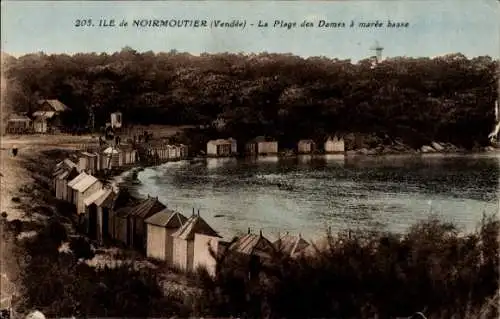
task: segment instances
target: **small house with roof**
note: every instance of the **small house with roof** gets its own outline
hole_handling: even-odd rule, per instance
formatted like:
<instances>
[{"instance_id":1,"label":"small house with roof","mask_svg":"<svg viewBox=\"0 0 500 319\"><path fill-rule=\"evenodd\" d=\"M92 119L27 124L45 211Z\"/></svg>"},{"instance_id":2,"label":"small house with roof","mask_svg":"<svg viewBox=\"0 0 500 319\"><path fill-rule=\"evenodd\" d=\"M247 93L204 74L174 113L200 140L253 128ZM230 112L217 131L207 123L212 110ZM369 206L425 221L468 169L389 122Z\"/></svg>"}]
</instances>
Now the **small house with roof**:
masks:
<instances>
[{"instance_id":1,"label":"small house with roof","mask_svg":"<svg viewBox=\"0 0 500 319\"><path fill-rule=\"evenodd\" d=\"M267 260L271 258L276 253L275 247L272 242L263 236L262 231L258 235L250 232L250 229L248 229L248 233L238 239L228 247L229 251L242 255L253 257L257 257L261 260Z\"/></svg>"},{"instance_id":2,"label":"small house with roof","mask_svg":"<svg viewBox=\"0 0 500 319\"><path fill-rule=\"evenodd\" d=\"M54 178L55 194L57 199L64 200L68 200L68 182L72 180L79 175L79 171L75 163L75 166L64 168L57 171L57 175Z\"/></svg>"},{"instance_id":3,"label":"small house with roof","mask_svg":"<svg viewBox=\"0 0 500 319\"><path fill-rule=\"evenodd\" d=\"M118 111L110 114L111 122L111 127L116 130L116 129L120 129L122 126L122 113Z\"/></svg>"},{"instance_id":4,"label":"small house with roof","mask_svg":"<svg viewBox=\"0 0 500 319\"><path fill-rule=\"evenodd\" d=\"M303 139L305 140L300 140L297 145L297 150L299 154L308 154L313 153L316 149L316 143L311 139Z\"/></svg>"},{"instance_id":5,"label":"small house with roof","mask_svg":"<svg viewBox=\"0 0 500 319\"><path fill-rule=\"evenodd\" d=\"M24 114L19 114L13 113L11 114L10 114L7 120L6 130L6 133L13 134L21 134L30 133L32 130L32 121L29 117Z\"/></svg>"},{"instance_id":6,"label":"small house with roof","mask_svg":"<svg viewBox=\"0 0 500 319\"><path fill-rule=\"evenodd\" d=\"M63 114L71 110L70 108L58 100L56 99L49 99L47 100L42 100L38 101L38 106L36 111L32 115L34 119L33 124L33 128L35 132L40 133L45 133L49 131L53 131L61 128L63 124Z\"/></svg>"},{"instance_id":7,"label":"small house with roof","mask_svg":"<svg viewBox=\"0 0 500 319\"><path fill-rule=\"evenodd\" d=\"M113 205L113 201L116 196L116 192L110 187L105 187L95 192L84 199L85 213L87 224L87 230L90 238L95 239L101 242L105 239L109 238L110 230L110 215Z\"/></svg>"},{"instance_id":8,"label":"small house with roof","mask_svg":"<svg viewBox=\"0 0 500 319\"><path fill-rule=\"evenodd\" d=\"M104 169L110 169L114 167L119 167L123 165L123 156L121 150L115 147L110 146L103 151L102 158L101 168Z\"/></svg>"},{"instance_id":9,"label":"small house with roof","mask_svg":"<svg viewBox=\"0 0 500 319\"><path fill-rule=\"evenodd\" d=\"M345 151L345 143L343 138L336 135L332 137L328 137L324 145L324 147L325 153L329 154L336 153L344 153Z\"/></svg>"},{"instance_id":10,"label":"small house with roof","mask_svg":"<svg viewBox=\"0 0 500 319\"><path fill-rule=\"evenodd\" d=\"M112 229L112 238L128 246L131 244L129 235L127 234L131 231L130 226L128 215L132 207L125 206L117 209L113 213L111 229Z\"/></svg>"},{"instance_id":11,"label":"small house with roof","mask_svg":"<svg viewBox=\"0 0 500 319\"><path fill-rule=\"evenodd\" d=\"M207 156L218 157L225 157L235 155L237 152L237 145L236 140L231 138L229 139L224 139L210 140L207 144Z\"/></svg>"},{"instance_id":12,"label":"small house with roof","mask_svg":"<svg viewBox=\"0 0 500 319\"><path fill-rule=\"evenodd\" d=\"M310 245L300 234L298 236L294 236L287 233L286 235L280 237L274 244L276 251L280 252L293 258L294 258L305 252Z\"/></svg>"},{"instance_id":13,"label":"small house with roof","mask_svg":"<svg viewBox=\"0 0 500 319\"><path fill-rule=\"evenodd\" d=\"M247 154L254 155L274 155L278 153L278 142L274 140L266 138L262 136L259 136L248 142L245 147Z\"/></svg>"},{"instance_id":14,"label":"small house with roof","mask_svg":"<svg viewBox=\"0 0 500 319\"><path fill-rule=\"evenodd\" d=\"M185 271L192 271L201 266L206 268L209 273L215 273L216 261L210 253L210 247L216 254L217 250L218 242L222 237L201 217L200 218L199 211L197 215L193 214L173 235L173 264Z\"/></svg>"},{"instance_id":15,"label":"small house with roof","mask_svg":"<svg viewBox=\"0 0 500 319\"><path fill-rule=\"evenodd\" d=\"M97 153L81 152L79 159L79 163L78 165L80 169L81 170L86 172L89 174L95 174L99 169L99 157Z\"/></svg>"},{"instance_id":16,"label":"small house with roof","mask_svg":"<svg viewBox=\"0 0 500 319\"><path fill-rule=\"evenodd\" d=\"M137 149L136 151L133 147L127 146L129 147L122 147L121 150L121 158L122 156L121 163L123 165L130 165L135 163L137 158Z\"/></svg>"},{"instance_id":17,"label":"small house with roof","mask_svg":"<svg viewBox=\"0 0 500 319\"><path fill-rule=\"evenodd\" d=\"M70 203L75 204L75 202L73 186L87 176L89 176L88 174L84 172L80 172L79 175L78 175L67 183L67 194L66 201L68 201Z\"/></svg>"},{"instance_id":18,"label":"small house with roof","mask_svg":"<svg viewBox=\"0 0 500 319\"><path fill-rule=\"evenodd\" d=\"M57 194L62 192L67 193L66 191L62 190L58 191L57 189L58 187L58 183L57 185L58 178L61 174L74 168L77 169L78 173L80 173L78 165L76 164L68 158L58 163L55 167L52 174L53 182L53 187L55 191L57 197ZM67 181L70 181L76 176L72 177L68 177ZM59 199L66 200L67 196L63 196L63 197ZM66 188L67 186L67 182L66 183Z\"/></svg>"},{"instance_id":19,"label":"small house with roof","mask_svg":"<svg viewBox=\"0 0 500 319\"><path fill-rule=\"evenodd\" d=\"M146 252L147 256L161 260L166 261L168 265L173 265L173 239L172 234L176 232L183 224L187 222L187 218L180 213L166 208L151 216L145 220L146 225L147 243Z\"/></svg>"},{"instance_id":20,"label":"small house with roof","mask_svg":"<svg viewBox=\"0 0 500 319\"><path fill-rule=\"evenodd\" d=\"M83 174L86 174L75 183L72 183L70 186L73 194L72 199L73 199L72 203L76 205L76 210L78 215L83 215L85 212L85 208L84 199L95 192L101 189L103 185L98 179L91 175L82 172L77 178Z\"/></svg>"},{"instance_id":21,"label":"small house with roof","mask_svg":"<svg viewBox=\"0 0 500 319\"><path fill-rule=\"evenodd\" d=\"M127 218L127 225L128 244L133 247L141 251L145 251L147 246L146 225L145 220L162 210L163 210L167 207L159 201L157 197L148 197L148 198L142 201L138 204L134 206L128 211Z\"/></svg>"}]
</instances>

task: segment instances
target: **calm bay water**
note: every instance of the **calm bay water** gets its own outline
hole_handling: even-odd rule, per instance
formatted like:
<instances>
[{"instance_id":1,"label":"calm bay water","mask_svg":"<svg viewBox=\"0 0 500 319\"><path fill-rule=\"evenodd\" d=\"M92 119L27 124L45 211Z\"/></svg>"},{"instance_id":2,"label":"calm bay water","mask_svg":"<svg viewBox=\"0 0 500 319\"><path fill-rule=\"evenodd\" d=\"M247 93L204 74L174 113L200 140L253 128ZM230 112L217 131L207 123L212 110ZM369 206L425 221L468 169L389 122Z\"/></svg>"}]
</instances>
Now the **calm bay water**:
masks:
<instances>
[{"instance_id":1,"label":"calm bay water","mask_svg":"<svg viewBox=\"0 0 500 319\"><path fill-rule=\"evenodd\" d=\"M194 207L225 238L247 231L248 226L256 231L262 229L267 236L274 237L280 232L300 233L307 238L316 238L324 234L325 229L329 226L334 230L365 228L403 232L418 220L426 219L433 214L446 221L454 222L464 231L473 231L484 214L499 214L499 203L500 153L475 155L433 155L418 157L401 155L384 157L348 157L329 155L320 157L302 156L297 158L227 159L209 159L194 163L186 161L166 164L141 171L138 176L140 183L136 188L137 192L144 195L156 196L169 207L190 215Z\"/></svg>"}]
</instances>

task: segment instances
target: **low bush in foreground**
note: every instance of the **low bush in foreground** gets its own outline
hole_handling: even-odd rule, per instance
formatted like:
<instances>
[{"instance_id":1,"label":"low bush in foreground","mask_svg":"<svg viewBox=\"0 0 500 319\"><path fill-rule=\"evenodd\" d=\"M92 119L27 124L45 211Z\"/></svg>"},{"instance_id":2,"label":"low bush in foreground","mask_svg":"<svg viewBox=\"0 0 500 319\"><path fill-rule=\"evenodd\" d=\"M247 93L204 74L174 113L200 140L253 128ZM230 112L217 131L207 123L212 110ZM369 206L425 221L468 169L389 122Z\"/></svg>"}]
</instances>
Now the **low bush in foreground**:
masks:
<instances>
[{"instance_id":1,"label":"low bush in foreground","mask_svg":"<svg viewBox=\"0 0 500 319\"><path fill-rule=\"evenodd\" d=\"M261 264L257 271L239 257L225 255L215 279L203 275L204 296L200 300L200 312L219 317L234 315L253 318L388 318L407 317L417 312L422 312L429 318L498 318L497 296L499 275L499 221L492 218L484 219L477 232L462 237L453 225L431 219L416 225L404 236L381 234L363 238L359 236L328 236L327 248L316 248L316 254L293 259L278 253L272 260Z\"/></svg>"},{"instance_id":2,"label":"low bush in foreground","mask_svg":"<svg viewBox=\"0 0 500 319\"><path fill-rule=\"evenodd\" d=\"M63 226L58 221L54 220L36 236L25 240L18 251L21 276L19 282L23 288L22 297L16 307L18 311L22 313L37 309L49 317L93 316L91 317L160 317L166 314L186 314L190 311L183 306L183 300L175 296L164 296L163 291L159 285L159 276L151 270L139 270L134 267L133 262L119 264L112 268L108 267L95 268L87 264L82 260L93 257L83 239L72 239L69 246L78 252L60 252L59 247L68 238Z\"/></svg>"},{"instance_id":3,"label":"low bush in foreground","mask_svg":"<svg viewBox=\"0 0 500 319\"><path fill-rule=\"evenodd\" d=\"M25 288L19 310L28 311L35 308L52 317L87 316L110 317L146 317L193 316L261 318L386 318L408 317L420 310L429 318L498 318L498 313L499 247L499 220L487 217L475 233L461 236L453 225L431 220L417 224L405 235L377 234L368 236L328 235L326 247L316 247L316 253L293 259L277 252L273 258L264 263L255 264L229 253L219 257L219 266L214 279L202 270L197 273L197 281L201 289L200 295L165 294L159 275L151 270L136 269L131 262L111 268L95 268L81 262L75 254L61 253L57 250L67 238L64 228L54 220L35 237L25 240L22 249L25 257L21 265L21 282Z\"/></svg>"}]
</instances>

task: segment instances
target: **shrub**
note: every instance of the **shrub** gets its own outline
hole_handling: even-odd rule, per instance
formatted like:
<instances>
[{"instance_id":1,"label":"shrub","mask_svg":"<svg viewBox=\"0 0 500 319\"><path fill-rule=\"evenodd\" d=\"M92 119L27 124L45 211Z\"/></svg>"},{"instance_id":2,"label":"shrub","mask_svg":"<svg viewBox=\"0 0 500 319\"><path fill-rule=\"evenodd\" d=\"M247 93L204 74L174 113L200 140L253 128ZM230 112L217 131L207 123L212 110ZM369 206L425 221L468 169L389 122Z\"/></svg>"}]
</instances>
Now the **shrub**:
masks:
<instances>
[{"instance_id":1,"label":"shrub","mask_svg":"<svg viewBox=\"0 0 500 319\"><path fill-rule=\"evenodd\" d=\"M498 266L499 250L498 244L499 222L492 218L484 220L478 232L462 236L453 225L431 219L413 226L405 236L381 234L364 238L358 236L335 238L329 236L326 248L318 249L316 256L303 256L295 259L277 255L267 263L263 263L257 276L250 276L250 263L237 256L225 257L214 279L201 274L200 282L204 289L199 303L207 308L212 316L224 316L237 315L253 317L288 318L319 317L352 318L374 318L406 317L418 311L424 311L426 315L439 318L466 318L471 313L478 313L488 300L495 297L498 290L499 271ZM494 315L498 315L498 309L493 309Z\"/></svg>"},{"instance_id":2,"label":"shrub","mask_svg":"<svg viewBox=\"0 0 500 319\"><path fill-rule=\"evenodd\" d=\"M85 259L83 260L91 259L95 256L90 243L86 238L79 236L70 240L70 248L73 253L77 259Z\"/></svg>"}]
</instances>

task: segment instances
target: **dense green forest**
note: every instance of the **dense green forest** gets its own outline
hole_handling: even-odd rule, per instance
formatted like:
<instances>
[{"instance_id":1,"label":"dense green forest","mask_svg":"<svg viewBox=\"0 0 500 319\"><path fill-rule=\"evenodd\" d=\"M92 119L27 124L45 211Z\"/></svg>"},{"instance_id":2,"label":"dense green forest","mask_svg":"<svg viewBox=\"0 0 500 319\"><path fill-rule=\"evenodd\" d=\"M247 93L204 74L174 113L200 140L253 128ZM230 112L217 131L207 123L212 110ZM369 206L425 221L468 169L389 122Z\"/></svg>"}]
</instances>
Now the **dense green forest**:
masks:
<instances>
[{"instance_id":1,"label":"dense green forest","mask_svg":"<svg viewBox=\"0 0 500 319\"><path fill-rule=\"evenodd\" d=\"M204 54L197 56L173 51L168 53L138 52L130 48L126 48L113 54L82 53L73 55L30 54L17 58L4 55L3 68L8 91L4 101L6 107L16 111L31 111L39 98L57 98L73 109L73 125L88 126L89 111L94 110L96 125L103 125L112 111L121 110L129 124L209 124L218 119L224 119L226 125L223 134L242 140L260 135L273 136L285 144L293 142L300 138L320 138L335 132L349 132L372 133L399 139L415 147L435 140L468 147L488 144L487 137L494 123L493 104L498 95L498 61L486 56L469 59L461 54L454 54L433 58L389 58L374 67L369 59L356 62L319 57L303 58L289 54Z\"/></svg>"}]
</instances>

